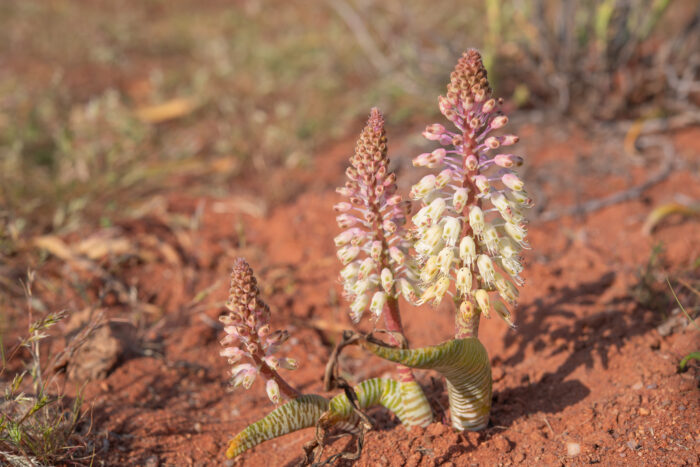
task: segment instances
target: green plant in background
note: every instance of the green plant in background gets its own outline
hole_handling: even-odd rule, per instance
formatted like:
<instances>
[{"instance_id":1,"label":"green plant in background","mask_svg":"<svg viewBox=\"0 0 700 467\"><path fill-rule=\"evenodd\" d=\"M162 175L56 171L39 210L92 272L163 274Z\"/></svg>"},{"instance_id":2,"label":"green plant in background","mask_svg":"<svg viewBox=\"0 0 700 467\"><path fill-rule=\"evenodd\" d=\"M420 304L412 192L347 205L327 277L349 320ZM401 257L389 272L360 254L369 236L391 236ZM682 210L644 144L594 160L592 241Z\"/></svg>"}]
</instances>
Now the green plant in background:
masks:
<instances>
[{"instance_id":1,"label":"green plant in background","mask_svg":"<svg viewBox=\"0 0 700 467\"><path fill-rule=\"evenodd\" d=\"M665 279L673 296L680 309L684 314L690 323L700 332L700 327L691 316L679 299L668 278ZM682 358L678 365L678 368L680 372L686 371L687 364L691 360L696 360L700 361L700 350L695 352L692 352ZM678 281L695 295L700 298L700 290L698 290L683 280Z\"/></svg>"},{"instance_id":2,"label":"green plant in background","mask_svg":"<svg viewBox=\"0 0 700 467\"><path fill-rule=\"evenodd\" d=\"M6 356L3 343L0 339L0 348L2 352L2 365L0 369L0 386L2 390L0 397L0 459L11 465L21 466L30 465L52 465L68 462L77 464L92 459L87 447L85 434L78 433L83 414L82 398L79 394L68 406L60 389L54 391L57 363L68 353L75 352L95 329L99 321L93 321L68 342L65 350L53 355L42 355L42 341L48 338L53 327L67 316L65 312L52 313L33 319L31 285L33 281L33 272L24 287L27 294L29 330L27 334ZM30 358L26 370L9 376L7 367L18 358L22 351L27 352Z\"/></svg>"},{"instance_id":3,"label":"green plant in background","mask_svg":"<svg viewBox=\"0 0 700 467\"><path fill-rule=\"evenodd\" d=\"M387 141L381 114L374 108L356 146L347 174L348 182L337 191L348 199L336 205L337 221L343 232L334 239L342 265L341 277L352 321L358 323L368 310L375 329L389 335L389 344L370 336L347 330L331 356L325 375L326 391L337 385L346 392L329 400L317 395L300 395L274 372L276 359L271 365L262 355L269 330L269 309L261 302L250 268L241 260L235 265L230 303L236 304L235 318L225 317L224 323L234 322L224 343L237 342L223 353L237 361L243 354L254 361L234 368L234 383L248 387L258 372L268 379L268 393L275 404L279 401L279 386L289 401L238 434L230 443L227 456L234 457L263 441L309 426L317 426L314 460L320 459L326 432L342 431L359 434L357 453L343 455L355 458L361 451L363 433L372 423L362 410L380 404L395 414L404 426L426 426L432 419L430 406L409 368L436 370L446 378L453 427L459 430L480 430L488 425L491 402L492 380L488 353L477 337L480 318L494 312L513 327L509 306L517 305L518 285L522 285L519 251L527 247L523 209L532 204L513 168L521 164L523 158L500 150L517 142L515 135L498 135L509 119L499 111L500 100L494 99L481 58L475 49L463 54L451 76L446 95L439 98L440 111L457 129L452 131L439 124L429 125L423 135L442 147L414 158L414 165L441 170L422 178L410 191L410 198L421 202L421 208L412 216L410 229L407 220L408 205L396 192L396 176L388 170ZM455 314L455 338L439 345L411 350L403 333L397 300L400 294L416 305L438 305L447 294L453 297ZM343 346L357 343L373 354L398 364L399 379L372 379L351 387L336 375L337 358ZM384 329L376 329L383 317Z\"/></svg>"}]
</instances>

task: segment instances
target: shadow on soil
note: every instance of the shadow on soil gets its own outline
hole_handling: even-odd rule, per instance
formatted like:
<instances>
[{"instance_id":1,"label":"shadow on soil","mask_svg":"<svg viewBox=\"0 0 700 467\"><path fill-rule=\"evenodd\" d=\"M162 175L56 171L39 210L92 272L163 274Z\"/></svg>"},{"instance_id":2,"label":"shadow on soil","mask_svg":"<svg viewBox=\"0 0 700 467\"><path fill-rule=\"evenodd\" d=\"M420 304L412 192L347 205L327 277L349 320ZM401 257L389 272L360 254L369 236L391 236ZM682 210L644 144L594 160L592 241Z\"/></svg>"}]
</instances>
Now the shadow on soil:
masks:
<instances>
[{"instance_id":1,"label":"shadow on soil","mask_svg":"<svg viewBox=\"0 0 700 467\"><path fill-rule=\"evenodd\" d=\"M563 363L554 370L545 372L537 381L531 381L528 373L521 376L521 385L495 392L492 421L496 426L510 426L516 419L536 413L556 413L580 401L590 394L590 389L577 380L564 380L582 365L593 369L597 359L604 368L608 367L609 353L612 348L619 350L630 337L646 333L653 325L649 313L645 313L630 295L603 301L600 296L615 282L615 272L608 272L594 280L582 283L575 287L551 288L545 297L523 307L517 333L509 334L505 339L507 348L516 347L517 351L503 362L495 361L494 365L502 365L507 371L524 362L525 355L544 351L549 348L546 359L562 353L567 355Z\"/></svg>"}]
</instances>

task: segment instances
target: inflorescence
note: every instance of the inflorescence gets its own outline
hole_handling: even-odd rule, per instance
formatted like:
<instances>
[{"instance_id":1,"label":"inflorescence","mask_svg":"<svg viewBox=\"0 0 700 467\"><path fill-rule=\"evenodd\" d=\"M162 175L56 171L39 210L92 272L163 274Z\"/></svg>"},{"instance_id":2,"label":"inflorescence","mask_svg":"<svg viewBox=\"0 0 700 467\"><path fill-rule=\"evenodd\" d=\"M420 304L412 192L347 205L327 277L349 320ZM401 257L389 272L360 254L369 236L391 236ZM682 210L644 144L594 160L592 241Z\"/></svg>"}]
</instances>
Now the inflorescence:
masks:
<instances>
[{"instance_id":1,"label":"inflorescence","mask_svg":"<svg viewBox=\"0 0 700 467\"><path fill-rule=\"evenodd\" d=\"M429 140L438 142L442 147L414 158L413 166L442 169L438 173L424 176L410 191L411 200L422 200L422 207L413 217L416 259L420 266L421 295L419 303L439 304L453 282L455 302L459 304L459 319L464 323L474 322L480 313L488 317L491 308L512 327L511 315L505 304L490 294L495 291L506 303L515 306L518 296L517 286L522 284L520 250L528 247L526 240L525 220L521 209L531 206L531 201L513 168L522 164L522 158L512 154L491 152L515 144L519 138L514 135L495 136L490 133L504 127L509 119L499 111L501 100L494 99L480 55L476 50L465 52L452 73L446 96L439 96L439 110L459 131L451 131L437 123L427 127L423 135ZM467 334L475 331L464 329Z\"/></svg>"},{"instance_id":2,"label":"inflorescence","mask_svg":"<svg viewBox=\"0 0 700 467\"><path fill-rule=\"evenodd\" d=\"M288 338L289 334L285 329L271 332L269 307L261 300L257 283L251 268L244 259L239 258L235 261L231 277L231 284L226 308L231 312L219 318L223 324L226 335L220 343L226 347L220 352L222 356L227 357L230 364L236 364L232 370L232 382L234 387L243 386L247 389L251 387L257 375L261 373L267 381L266 386L267 393L271 401L276 404L280 402L280 391L289 398L297 397L299 393L286 383L276 371L280 368L292 370L297 368L296 360L289 358L278 358L273 355ZM246 363L238 363L244 358L250 361Z\"/></svg>"}]
</instances>

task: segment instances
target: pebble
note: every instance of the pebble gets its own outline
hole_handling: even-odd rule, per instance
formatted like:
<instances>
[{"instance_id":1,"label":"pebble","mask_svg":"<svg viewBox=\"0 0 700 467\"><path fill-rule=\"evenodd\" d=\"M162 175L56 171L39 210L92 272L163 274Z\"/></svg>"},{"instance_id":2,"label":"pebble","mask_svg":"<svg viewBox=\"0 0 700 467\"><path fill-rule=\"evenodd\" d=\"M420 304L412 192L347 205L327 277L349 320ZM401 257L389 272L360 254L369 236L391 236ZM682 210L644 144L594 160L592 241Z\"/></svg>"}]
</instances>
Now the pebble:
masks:
<instances>
[{"instance_id":1,"label":"pebble","mask_svg":"<svg viewBox=\"0 0 700 467\"><path fill-rule=\"evenodd\" d=\"M632 440L631 440L626 443L629 448L633 450L636 450L639 446L636 441Z\"/></svg>"},{"instance_id":2,"label":"pebble","mask_svg":"<svg viewBox=\"0 0 700 467\"><path fill-rule=\"evenodd\" d=\"M652 383L648 385L647 386L646 388L650 390L656 389L658 387L656 383Z\"/></svg>"},{"instance_id":3,"label":"pebble","mask_svg":"<svg viewBox=\"0 0 700 467\"><path fill-rule=\"evenodd\" d=\"M571 457L573 457L579 455L581 451L581 447L579 443L572 442L568 442L566 445L567 449L567 455Z\"/></svg>"},{"instance_id":4,"label":"pebble","mask_svg":"<svg viewBox=\"0 0 700 467\"><path fill-rule=\"evenodd\" d=\"M640 408L639 409L639 414L643 416L646 416L650 414L650 411L647 409L643 407L642 407Z\"/></svg>"},{"instance_id":5,"label":"pebble","mask_svg":"<svg viewBox=\"0 0 700 467\"><path fill-rule=\"evenodd\" d=\"M632 388L634 390L641 390L643 387L643 383L640 381L633 385Z\"/></svg>"},{"instance_id":6,"label":"pebble","mask_svg":"<svg viewBox=\"0 0 700 467\"><path fill-rule=\"evenodd\" d=\"M159 464L159 457L156 455L155 455L148 457L145 461L145 466L148 467L157 467Z\"/></svg>"}]
</instances>

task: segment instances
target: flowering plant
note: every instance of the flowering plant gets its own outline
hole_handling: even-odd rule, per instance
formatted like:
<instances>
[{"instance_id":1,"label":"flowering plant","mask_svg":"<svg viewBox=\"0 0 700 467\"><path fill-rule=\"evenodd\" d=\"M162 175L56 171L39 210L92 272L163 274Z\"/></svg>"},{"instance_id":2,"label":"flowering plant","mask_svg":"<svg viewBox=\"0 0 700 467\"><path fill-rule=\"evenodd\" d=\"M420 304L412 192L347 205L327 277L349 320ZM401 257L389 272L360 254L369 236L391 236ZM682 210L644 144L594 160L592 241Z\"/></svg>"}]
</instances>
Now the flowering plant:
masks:
<instances>
[{"instance_id":1,"label":"flowering plant","mask_svg":"<svg viewBox=\"0 0 700 467\"><path fill-rule=\"evenodd\" d=\"M347 330L326 370L326 389L333 388L335 359L343 346L356 342L372 354L397 363L398 378L376 378L365 381L352 388L342 381L334 381L346 391L330 400L318 395L300 395L276 373L278 368L295 368L295 362L271 356L288 335L284 331L270 333L270 311L260 298L250 267L241 259L234 268L228 315L223 320L226 325L225 345L234 344L221 353L235 363L244 356L252 361L234 367L234 384L249 387L258 372L266 378L271 401L279 403L280 393L290 400L237 435L230 443L227 455L231 458L264 441L301 428L317 426L316 459L321 455L325 430L340 430L360 435L372 425L362 411L377 404L393 412L405 426L426 426L434 419L428 402L411 369L434 369L445 377L450 404L451 425L458 430L478 430L487 427L490 409L492 380L488 353L477 337L480 316L490 317L492 311L514 327L509 307L517 305L518 287L523 284L520 251L527 248L524 209L532 204L514 168L522 164L522 157L499 151L518 142L516 135L497 134L509 121L500 110L501 101L494 98L478 51L465 51L451 75L446 94L438 99L440 111L455 128L449 129L438 123L428 126L422 135L441 147L415 157L413 166L437 169L412 186L407 202L397 193L396 176L389 169L386 134L382 114L373 108L346 171L348 182L337 190L345 199L334 206L341 232L334 240L342 267L340 276L351 319L355 324L368 314L376 329L383 320L389 343ZM411 350L403 332L398 299L401 294L413 306L440 304L447 294L453 298L455 313L455 338L434 346ZM412 202L421 203L417 211L408 222Z\"/></svg>"}]
</instances>

